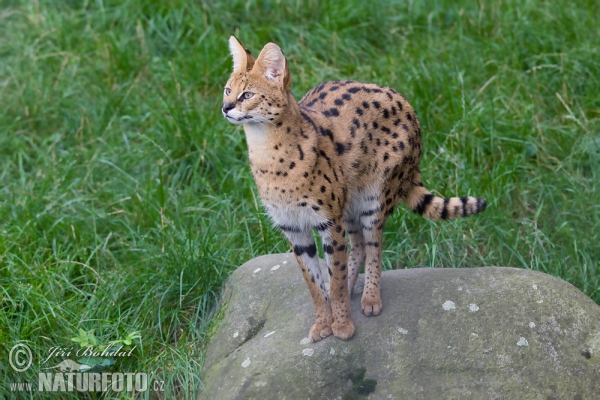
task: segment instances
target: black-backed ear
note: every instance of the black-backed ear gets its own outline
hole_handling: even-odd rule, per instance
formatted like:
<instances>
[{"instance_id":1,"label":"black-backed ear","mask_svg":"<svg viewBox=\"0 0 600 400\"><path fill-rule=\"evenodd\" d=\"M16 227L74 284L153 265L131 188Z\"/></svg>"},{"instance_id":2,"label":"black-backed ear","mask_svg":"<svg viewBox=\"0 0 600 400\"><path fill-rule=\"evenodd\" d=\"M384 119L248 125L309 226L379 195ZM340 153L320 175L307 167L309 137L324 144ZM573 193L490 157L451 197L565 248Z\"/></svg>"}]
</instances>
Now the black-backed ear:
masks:
<instances>
[{"instance_id":1,"label":"black-backed ear","mask_svg":"<svg viewBox=\"0 0 600 400\"><path fill-rule=\"evenodd\" d=\"M286 65L286 60L278 45L273 43L269 43L264 46L259 55L255 65L263 76L269 80L278 82L283 87L289 90L286 86L287 82L291 88L291 75L288 80L285 75L289 76L289 72Z\"/></svg>"},{"instance_id":2,"label":"black-backed ear","mask_svg":"<svg viewBox=\"0 0 600 400\"><path fill-rule=\"evenodd\" d=\"M254 65L255 60L250 51L243 46L235 36L230 36L229 41L229 47L233 60L233 72L242 71L250 71Z\"/></svg>"}]
</instances>

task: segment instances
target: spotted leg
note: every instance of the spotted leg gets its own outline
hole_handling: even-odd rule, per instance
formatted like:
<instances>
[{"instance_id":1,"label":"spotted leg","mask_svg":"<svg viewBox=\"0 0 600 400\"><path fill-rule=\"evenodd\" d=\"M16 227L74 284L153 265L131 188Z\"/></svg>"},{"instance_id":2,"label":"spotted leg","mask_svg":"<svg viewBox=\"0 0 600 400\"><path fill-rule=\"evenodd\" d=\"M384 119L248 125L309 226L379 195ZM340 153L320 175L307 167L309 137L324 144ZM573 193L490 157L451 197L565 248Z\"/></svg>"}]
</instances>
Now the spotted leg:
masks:
<instances>
[{"instance_id":1,"label":"spotted leg","mask_svg":"<svg viewBox=\"0 0 600 400\"><path fill-rule=\"evenodd\" d=\"M292 247L299 265L300 265L304 278L307 284L314 303L316 316L314 325L311 328L309 334L310 339L315 342L332 334L332 327L333 319L329 296L325 287L319 264L316 247L312 235L310 231L302 232L285 232Z\"/></svg>"},{"instance_id":2,"label":"spotted leg","mask_svg":"<svg viewBox=\"0 0 600 400\"><path fill-rule=\"evenodd\" d=\"M346 224L348 228L348 235L351 247L348 262L349 275L348 278L348 286L350 295L352 295L360 270L363 268L365 261L365 246L362 229L359 221L353 220L347 220Z\"/></svg>"},{"instance_id":3,"label":"spotted leg","mask_svg":"<svg viewBox=\"0 0 600 400\"><path fill-rule=\"evenodd\" d=\"M333 334L337 337L345 340L351 338L355 332L355 327L352 318L350 306L350 299L348 287L348 270L347 266L348 260L346 244L346 234L343 223L341 218L332 220L332 224L327 229L320 232L322 237L324 251L330 277L330 295L334 321L332 325Z\"/></svg>"},{"instance_id":4,"label":"spotted leg","mask_svg":"<svg viewBox=\"0 0 600 400\"><path fill-rule=\"evenodd\" d=\"M378 208L362 213L360 218L365 245L366 260L365 261L365 282L363 294L361 300L361 309L366 316L376 316L380 314L382 310L382 302L380 292L381 262L382 254L382 240L383 228L385 221L385 214L381 205Z\"/></svg>"}]
</instances>

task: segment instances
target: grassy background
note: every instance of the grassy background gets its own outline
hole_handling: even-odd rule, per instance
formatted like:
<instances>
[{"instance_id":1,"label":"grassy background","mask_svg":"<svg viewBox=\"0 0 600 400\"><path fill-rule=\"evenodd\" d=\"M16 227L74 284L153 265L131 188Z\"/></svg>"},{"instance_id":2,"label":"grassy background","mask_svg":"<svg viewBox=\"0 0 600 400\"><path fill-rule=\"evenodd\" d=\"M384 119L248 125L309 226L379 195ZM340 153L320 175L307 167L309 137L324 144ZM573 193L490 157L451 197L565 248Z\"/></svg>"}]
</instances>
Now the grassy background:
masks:
<instances>
[{"instance_id":1,"label":"grassy background","mask_svg":"<svg viewBox=\"0 0 600 400\"><path fill-rule=\"evenodd\" d=\"M117 360L114 371L146 371L165 383L163 393L144 393L140 397L189 398L195 392L220 285L236 266L260 254L289 251L286 243L262 213L248 165L243 130L226 122L220 114L221 93L231 68L227 38L233 33L256 54L268 40L278 43L289 58L296 98L323 80L343 78L374 82L397 88L414 105L423 127L424 155L421 163L425 185L446 196L474 194L488 199L488 210L480 216L455 222L431 223L400 208L385 229L384 263L386 268L508 266L542 271L569 281L600 304L600 192L600 32L596 19L600 12L598 1L443 1L421 2L299 1L52 1L1 1L0 15L0 287L0 397L11 397L9 382L36 381L40 360L54 346L73 346L72 338L90 335L99 345L134 336L135 357ZM8 365L8 350L17 342L24 340L38 357L29 372L17 374Z\"/></svg>"}]
</instances>

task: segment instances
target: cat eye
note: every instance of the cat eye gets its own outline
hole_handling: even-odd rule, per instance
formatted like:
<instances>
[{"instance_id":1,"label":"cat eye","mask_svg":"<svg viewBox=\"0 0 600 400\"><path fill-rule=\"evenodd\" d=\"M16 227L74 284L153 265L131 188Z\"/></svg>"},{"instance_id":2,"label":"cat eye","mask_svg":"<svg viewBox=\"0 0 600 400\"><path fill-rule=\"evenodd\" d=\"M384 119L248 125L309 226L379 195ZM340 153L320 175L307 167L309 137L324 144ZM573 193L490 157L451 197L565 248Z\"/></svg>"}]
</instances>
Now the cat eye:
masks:
<instances>
[{"instance_id":1,"label":"cat eye","mask_svg":"<svg viewBox=\"0 0 600 400\"><path fill-rule=\"evenodd\" d=\"M227 97L231 92L231 88L225 88L225 92L224 92Z\"/></svg>"},{"instance_id":2,"label":"cat eye","mask_svg":"<svg viewBox=\"0 0 600 400\"><path fill-rule=\"evenodd\" d=\"M244 99L249 99L253 97L254 95L254 93L250 92L245 92L243 95Z\"/></svg>"}]
</instances>

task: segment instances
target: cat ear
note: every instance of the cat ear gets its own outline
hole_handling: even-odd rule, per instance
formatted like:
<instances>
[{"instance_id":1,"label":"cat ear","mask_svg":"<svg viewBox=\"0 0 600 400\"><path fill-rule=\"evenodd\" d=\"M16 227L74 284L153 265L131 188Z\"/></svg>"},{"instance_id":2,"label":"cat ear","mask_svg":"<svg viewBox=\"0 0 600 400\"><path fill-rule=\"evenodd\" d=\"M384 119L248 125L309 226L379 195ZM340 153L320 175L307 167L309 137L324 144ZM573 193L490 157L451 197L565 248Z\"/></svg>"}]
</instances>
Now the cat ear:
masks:
<instances>
[{"instance_id":1,"label":"cat ear","mask_svg":"<svg viewBox=\"0 0 600 400\"><path fill-rule=\"evenodd\" d=\"M291 79L286 79L286 72L289 77L289 72L287 69L286 60L278 45L272 43L267 43L261 51L255 64L259 67L259 72L269 80L276 81L283 85L289 81L291 87Z\"/></svg>"},{"instance_id":2,"label":"cat ear","mask_svg":"<svg viewBox=\"0 0 600 400\"><path fill-rule=\"evenodd\" d=\"M243 70L246 71L250 71L254 65L255 60L250 51L243 46L234 36L229 37L229 44L230 52L232 56L233 60L233 71L235 72Z\"/></svg>"}]
</instances>

